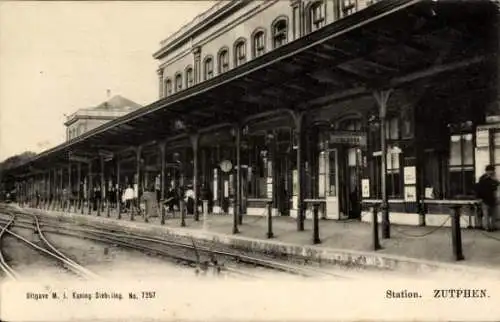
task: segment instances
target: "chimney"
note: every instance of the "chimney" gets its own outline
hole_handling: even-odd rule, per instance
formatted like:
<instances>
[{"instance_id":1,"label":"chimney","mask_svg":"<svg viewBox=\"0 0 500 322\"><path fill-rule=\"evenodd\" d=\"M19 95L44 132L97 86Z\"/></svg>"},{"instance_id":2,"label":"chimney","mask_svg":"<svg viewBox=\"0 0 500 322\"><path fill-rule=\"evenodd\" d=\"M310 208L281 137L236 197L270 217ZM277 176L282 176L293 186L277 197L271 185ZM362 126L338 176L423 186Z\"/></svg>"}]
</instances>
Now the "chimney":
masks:
<instances>
[{"instance_id":1,"label":"chimney","mask_svg":"<svg viewBox=\"0 0 500 322\"><path fill-rule=\"evenodd\" d=\"M111 94L111 90L109 89L107 89L106 93L107 91L107 99L110 99Z\"/></svg>"}]
</instances>

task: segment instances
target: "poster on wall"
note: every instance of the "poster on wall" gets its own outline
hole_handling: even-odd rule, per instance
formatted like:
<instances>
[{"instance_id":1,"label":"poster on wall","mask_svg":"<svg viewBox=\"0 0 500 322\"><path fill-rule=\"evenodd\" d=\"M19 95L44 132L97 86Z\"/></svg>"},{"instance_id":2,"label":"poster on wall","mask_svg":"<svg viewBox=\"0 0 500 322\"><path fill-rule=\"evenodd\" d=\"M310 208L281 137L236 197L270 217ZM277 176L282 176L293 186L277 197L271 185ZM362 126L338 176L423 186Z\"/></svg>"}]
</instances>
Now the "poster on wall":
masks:
<instances>
[{"instance_id":1,"label":"poster on wall","mask_svg":"<svg viewBox=\"0 0 500 322\"><path fill-rule=\"evenodd\" d=\"M267 197L268 199L272 199L273 197L273 179L271 178L267 178Z\"/></svg>"},{"instance_id":2,"label":"poster on wall","mask_svg":"<svg viewBox=\"0 0 500 322\"><path fill-rule=\"evenodd\" d=\"M326 187L326 179L324 174L320 174L318 178L318 195L320 198L324 198L325 197Z\"/></svg>"},{"instance_id":3,"label":"poster on wall","mask_svg":"<svg viewBox=\"0 0 500 322\"><path fill-rule=\"evenodd\" d=\"M293 170L292 174L293 180L292 178L293 183L292 192L293 190L293 195L296 196L298 191L298 172L297 170Z\"/></svg>"},{"instance_id":4,"label":"poster on wall","mask_svg":"<svg viewBox=\"0 0 500 322\"><path fill-rule=\"evenodd\" d=\"M488 147L489 145L489 133L488 129L478 129L476 133L476 147L479 148L484 147Z\"/></svg>"},{"instance_id":5,"label":"poster on wall","mask_svg":"<svg viewBox=\"0 0 500 322\"><path fill-rule=\"evenodd\" d=\"M362 179L361 186L362 184L362 198L369 198L370 196L370 184L369 179Z\"/></svg>"},{"instance_id":6,"label":"poster on wall","mask_svg":"<svg viewBox=\"0 0 500 322\"><path fill-rule=\"evenodd\" d=\"M416 202L417 200L416 191L416 187L414 186L405 186L405 201L410 202Z\"/></svg>"},{"instance_id":7,"label":"poster on wall","mask_svg":"<svg viewBox=\"0 0 500 322\"><path fill-rule=\"evenodd\" d=\"M404 183L405 185L410 184L416 184L416 167L414 166L407 166L409 167L404 167Z\"/></svg>"}]
</instances>

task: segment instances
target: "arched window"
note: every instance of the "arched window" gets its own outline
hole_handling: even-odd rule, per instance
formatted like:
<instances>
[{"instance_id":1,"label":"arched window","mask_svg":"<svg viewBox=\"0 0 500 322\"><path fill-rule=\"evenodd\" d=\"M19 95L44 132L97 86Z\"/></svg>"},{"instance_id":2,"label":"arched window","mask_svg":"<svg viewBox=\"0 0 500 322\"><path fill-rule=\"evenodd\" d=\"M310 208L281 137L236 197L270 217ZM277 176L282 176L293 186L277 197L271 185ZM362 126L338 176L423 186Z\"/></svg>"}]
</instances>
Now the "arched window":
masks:
<instances>
[{"instance_id":1,"label":"arched window","mask_svg":"<svg viewBox=\"0 0 500 322\"><path fill-rule=\"evenodd\" d=\"M235 42L234 49L234 66L236 67L241 65L245 63L246 61L246 43L245 39L240 39Z\"/></svg>"},{"instance_id":2,"label":"arched window","mask_svg":"<svg viewBox=\"0 0 500 322\"><path fill-rule=\"evenodd\" d=\"M317 1L310 6L309 11L309 28L311 32L312 32L321 28L325 25L326 20L325 19L325 10L324 1Z\"/></svg>"},{"instance_id":3,"label":"arched window","mask_svg":"<svg viewBox=\"0 0 500 322\"><path fill-rule=\"evenodd\" d=\"M77 135L80 135L84 133L84 126L80 124L78 127Z\"/></svg>"},{"instance_id":4,"label":"arched window","mask_svg":"<svg viewBox=\"0 0 500 322\"><path fill-rule=\"evenodd\" d=\"M213 59L210 55L209 57L205 58L204 65L204 80L208 80L212 78L213 76Z\"/></svg>"},{"instance_id":5,"label":"arched window","mask_svg":"<svg viewBox=\"0 0 500 322\"><path fill-rule=\"evenodd\" d=\"M168 77L165 81L165 96L168 96L172 94L172 83L170 79Z\"/></svg>"},{"instance_id":6,"label":"arched window","mask_svg":"<svg viewBox=\"0 0 500 322\"><path fill-rule=\"evenodd\" d=\"M229 70L229 52L227 48L224 48L220 50L218 56L218 73L220 74L225 72Z\"/></svg>"},{"instance_id":7,"label":"arched window","mask_svg":"<svg viewBox=\"0 0 500 322\"><path fill-rule=\"evenodd\" d=\"M263 55L265 52L265 33L263 30L259 30L253 33L252 42L253 56L254 58Z\"/></svg>"},{"instance_id":8,"label":"arched window","mask_svg":"<svg viewBox=\"0 0 500 322\"><path fill-rule=\"evenodd\" d=\"M180 92L178 91L182 90L182 75L181 73L177 73L175 77L175 88L176 92Z\"/></svg>"},{"instance_id":9,"label":"arched window","mask_svg":"<svg viewBox=\"0 0 500 322\"><path fill-rule=\"evenodd\" d=\"M287 43L287 35L288 31L287 20L284 18L280 18L274 22L272 26L273 48L277 48Z\"/></svg>"},{"instance_id":10,"label":"arched window","mask_svg":"<svg viewBox=\"0 0 500 322\"><path fill-rule=\"evenodd\" d=\"M339 123L339 130L346 131L361 131L362 129L362 123L360 119L358 118L351 118L343 120Z\"/></svg>"},{"instance_id":11,"label":"arched window","mask_svg":"<svg viewBox=\"0 0 500 322\"><path fill-rule=\"evenodd\" d=\"M190 66L188 66L185 71L185 76L186 88L187 88L191 87L194 83L194 77L193 68Z\"/></svg>"}]
</instances>

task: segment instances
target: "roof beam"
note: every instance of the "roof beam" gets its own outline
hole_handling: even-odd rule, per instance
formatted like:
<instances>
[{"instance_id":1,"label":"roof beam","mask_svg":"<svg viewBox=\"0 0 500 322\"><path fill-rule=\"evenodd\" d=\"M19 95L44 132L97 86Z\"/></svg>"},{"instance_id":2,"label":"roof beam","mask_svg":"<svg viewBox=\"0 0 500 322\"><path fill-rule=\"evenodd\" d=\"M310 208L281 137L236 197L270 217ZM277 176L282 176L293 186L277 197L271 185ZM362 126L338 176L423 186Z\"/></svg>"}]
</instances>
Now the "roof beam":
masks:
<instances>
[{"instance_id":1,"label":"roof beam","mask_svg":"<svg viewBox=\"0 0 500 322\"><path fill-rule=\"evenodd\" d=\"M428 77L432 77L439 74L459 69L468 67L485 61L490 55L481 55L468 59L462 60L458 62L452 62L454 63L436 65L436 66L413 73L400 77L395 78L389 81L389 86L397 86L402 84L411 82Z\"/></svg>"}]
</instances>

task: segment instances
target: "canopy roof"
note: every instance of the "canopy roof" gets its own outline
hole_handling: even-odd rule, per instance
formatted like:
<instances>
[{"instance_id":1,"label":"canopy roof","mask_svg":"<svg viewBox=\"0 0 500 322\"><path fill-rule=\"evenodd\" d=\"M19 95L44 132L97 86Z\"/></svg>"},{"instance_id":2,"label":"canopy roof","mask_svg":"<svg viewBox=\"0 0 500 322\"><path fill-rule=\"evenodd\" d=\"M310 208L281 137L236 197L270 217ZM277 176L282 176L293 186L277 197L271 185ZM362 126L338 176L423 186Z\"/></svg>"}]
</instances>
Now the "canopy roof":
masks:
<instances>
[{"instance_id":1,"label":"canopy roof","mask_svg":"<svg viewBox=\"0 0 500 322\"><path fill-rule=\"evenodd\" d=\"M329 102L370 94L376 88L407 86L419 82L439 78L446 79L452 72L467 71L468 75L479 66L492 62L495 41L494 20L498 10L492 1L446 1L440 2L421 0L384 0L265 54L214 78L174 94L105 124L79 137L41 153L29 162L17 168L14 172L21 173L29 166L41 168L57 162L67 163L69 153L96 157L99 149L115 152L154 140L166 139L183 134L193 129L198 129L225 122L230 123L240 121L251 115L279 108L290 108L296 110L308 110ZM186 127L177 127L180 120Z\"/></svg>"}]
</instances>

